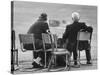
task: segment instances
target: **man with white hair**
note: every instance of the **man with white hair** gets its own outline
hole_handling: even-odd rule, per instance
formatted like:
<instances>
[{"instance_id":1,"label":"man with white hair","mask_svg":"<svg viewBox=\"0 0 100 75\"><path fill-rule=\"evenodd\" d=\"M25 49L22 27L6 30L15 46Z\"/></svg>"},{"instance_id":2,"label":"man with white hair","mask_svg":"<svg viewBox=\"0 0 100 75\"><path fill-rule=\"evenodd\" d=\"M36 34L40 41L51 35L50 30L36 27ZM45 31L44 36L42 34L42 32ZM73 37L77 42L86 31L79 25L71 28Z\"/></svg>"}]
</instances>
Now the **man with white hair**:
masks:
<instances>
[{"instance_id":1,"label":"man with white hair","mask_svg":"<svg viewBox=\"0 0 100 75\"><path fill-rule=\"evenodd\" d=\"M84 29L88 31L88 28L84 22L79 22L80 18L80 17L79 13L75 12L73 14L72 12L72 17L73 23L69 25L66 26L66 29L63 35L63 38L64 40L68 40L68 42L66 46L67 49L72 53L73 51L74 65L78 66L77 65L77 52L76 48L77 42L77 33L82 29ZM91 60L90 50L85 50L86 54L87 62L87 64L91 64L90 60ZM89 31L92 32L92 29Z\"/></svg>"},{"instance_id":2,"label":"man with white hair","mask_svg":"<svg viewBox=\"0 0 100 75\"><path fill-rule=\"evenodd\" d=\"M79 13L75 12L73 12L72 15L72 20L76 22L78 22L80 18L80 17Z\"/></svg>"}]
</instances>

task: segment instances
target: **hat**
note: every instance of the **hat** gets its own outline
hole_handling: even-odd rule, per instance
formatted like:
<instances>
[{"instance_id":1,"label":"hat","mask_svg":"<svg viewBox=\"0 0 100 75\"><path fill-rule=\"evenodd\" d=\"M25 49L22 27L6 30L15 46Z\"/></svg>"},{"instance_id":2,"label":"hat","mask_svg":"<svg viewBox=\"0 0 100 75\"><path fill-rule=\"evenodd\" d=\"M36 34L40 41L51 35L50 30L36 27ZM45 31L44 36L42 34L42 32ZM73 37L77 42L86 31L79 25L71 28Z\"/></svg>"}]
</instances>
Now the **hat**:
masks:
<instances>
[{"instance_id":1,"label":"hat","mask_svg":"<svg viewBox=\"0 0 100 75\"><path fill-rule=\"evenodd\" d=\"M47 14L46 13L42 13L39 18L47 18Z\"/></svg>"}]
</instances>

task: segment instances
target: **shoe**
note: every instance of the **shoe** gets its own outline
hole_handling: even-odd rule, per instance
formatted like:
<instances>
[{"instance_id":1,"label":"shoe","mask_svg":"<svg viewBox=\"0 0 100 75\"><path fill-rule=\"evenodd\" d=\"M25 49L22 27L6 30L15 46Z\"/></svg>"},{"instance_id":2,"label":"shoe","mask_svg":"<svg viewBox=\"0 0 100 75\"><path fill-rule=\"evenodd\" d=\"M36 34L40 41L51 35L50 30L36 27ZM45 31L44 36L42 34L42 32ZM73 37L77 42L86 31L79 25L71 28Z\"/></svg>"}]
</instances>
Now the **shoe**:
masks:
<instances>
[{"instance_id":1,"label":"shoe","mask_svg":"<svg viewBox=\"0 0 100 75\"><path fill-rule=\"evenodd\" d=\"M32 63L33 67L31 68L42 68L44 67L39 65L41 64L38 64L35 62Z\"/></svg>"},{"instance_id":2,"label":"shoe","mask_svg":"<svg viewBox=\"0 0 100 75\"><path fill-rule=\"evenodd\" d=\"M74 65L77 65L77 62L74 62Z\"/></svg>"},{"instance_id":3,"label":"shoe","mask_svg":"<svg viewBox=\"0 0 100 75\"><path fill-rule=\"evenodd\" d=\"M80 66L80 64L79 66L77 62L74 62L74 66L72 67L79 68Z\"/></svg>"},{"instance_id":4,"label":"shoe","mask_svg":"<svg viewBox=\"0 0 100 75\"><path fill-rule=\"evenodd\" d=\"M72 67L77 68L81 67L79 66L81 65L75 65Z\"/></svg>"},{"instance_id":5,"label":"shoe","mask_svg":"<svg viewBox=\"0 0 100 75\"><path fill-rule=\"evenodd\" d=\"M87 61L87 64L93 64L89 61Z\"/></svg>"}]
</instances>

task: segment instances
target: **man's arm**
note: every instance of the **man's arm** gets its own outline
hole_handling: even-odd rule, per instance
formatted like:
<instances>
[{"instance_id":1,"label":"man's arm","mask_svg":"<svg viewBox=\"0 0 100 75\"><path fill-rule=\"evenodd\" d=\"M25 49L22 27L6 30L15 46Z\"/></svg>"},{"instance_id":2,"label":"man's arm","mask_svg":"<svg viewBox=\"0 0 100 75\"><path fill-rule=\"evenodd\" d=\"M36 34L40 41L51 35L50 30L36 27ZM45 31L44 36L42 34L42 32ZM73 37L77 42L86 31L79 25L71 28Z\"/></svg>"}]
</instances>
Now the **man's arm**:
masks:
<instances>
[{"instance_id":1,"label":"man's arm","mask_svg":"<svg viewBox=\"0 0 100 75\"><path fill-rule=\"evenodd\" d=\"M48 23L45 23L43 26L43 32L46 33L50 33L50 29L49 28Z\"/></svg>"},{"instance_id":2,"label":"man's arm","mask_svg":"<svg viewBox=\"0 0 100 75\"><path fill-rule=\"evenodd\" d=\"M66 29L63 35L63 39L65 40L69 37L68 36L70 30L69 26L66 26Z\"/></svg>"},{"instance_id":3,"label":"man's arm","mask_svg":"<svg viewBox=\"0 0 100 75\"><path fill-rule=\"evenodd\" d=\"M85 29L82 31L87 31L92 33L93 32L93 28L91 26L87 26L84 22L82 25L82 29Z\"/></svg>"},{"instance_id":4,"label":"man's arm","mask_svg":"<svg viewBox=\"0 0 100 75\"><path fill-rule=\"evenodd\" d=\"M87 31L91 33L93 32L93 28L90 26L88 26Z\"/></svg>"},{"instance_id":5,"label":"man's arm","mask_svg":"<svg viewBox=\"0 0 100 75\"><path fill-rule=\"evenodd\" d=\"M87 25L84 23L81 24L81 29L87 30L85 29L87 29Z\"/></svg>"}]
</instances>

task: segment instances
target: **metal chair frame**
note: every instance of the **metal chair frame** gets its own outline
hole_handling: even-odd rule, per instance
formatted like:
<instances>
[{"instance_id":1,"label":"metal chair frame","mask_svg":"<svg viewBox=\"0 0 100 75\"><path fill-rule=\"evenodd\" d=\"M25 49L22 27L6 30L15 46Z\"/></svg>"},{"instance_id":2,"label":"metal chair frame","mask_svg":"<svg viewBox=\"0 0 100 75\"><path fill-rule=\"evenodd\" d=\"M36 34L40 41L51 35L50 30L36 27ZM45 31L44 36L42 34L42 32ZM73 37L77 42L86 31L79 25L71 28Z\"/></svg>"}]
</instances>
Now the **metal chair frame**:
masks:
<instances>
[{"instance_id":1,"label":"metal chair frame","mask_svg":"<svg viewBox=\"0 0 100 75\"><path fill-rule=\"evenodd\" d=\"M64 70L66 70L68 68L69 71L70 68L69 67L71 67L67 65L70 65L69 62L69 59L67 59L69 54L69 53L66 49L62 49L65 51L58 51L59 49L57 47L57 37L54 33L54 35L44 34L42 34L43 37L45 37L46 42L45 40L44 43L44 49L45 47L45 43L48 43L52 45L52 54L51 59L48 66L48 71L50 71L50 67L53 59L54 60L56 57L56 55L66 55L66 59L67 61L68 60L67 62L66 60L66 66L65 66ZM61 48L60 50L62 50ZM45 35L46 36L44 36L44 35ZM50 40L50 38L51 38L51 39Z\"/></svg>"},{"instance_id":2,"label":"metal chair frame","mask_svg":"<svg viewBox=\"0 0 100 75\"><path fill-rule=\"evenodd\" d=\"M31 51L33 51L33 61L34 59L34 52L38 52L43 50L39 49L41 50L36 50L35 45L35 43L34 34L19 34L20 45L22 52ZM28 50L24 49L23 45L25 44L32 44L33 46L33 50Z\"/></svg>"},{"instance_id":3,"label":"metal chair frame","mask_svg":"<svg viewBox=\"0 0 100 75\"><path fill-rule=\"evenodd\" d=\"M48 51L52 51L53 45L52 46L51 36L48 34L42 33L42 37L43 45L45 56L45 68L47 67L46 56L47 58L47 53ZM44 45L49 44L51 45L51 49L46 50L46 46Z\"/></svg>"},{"instance_id":4,"label":"metal chair frame","mask_svg":"<svg viewBox=\"0 0 100 75\"><path fill-rule=\"evenodd\" d=\"M81 63L80 62L80 50L78 50L79 46L79 41L88 41L88 42L90 45L90 50L91 48L91 41L92 33L89 32L79 31L77 37L77 45L76 49L78 52L78 56L79 66L79 68Z\"/></svg>"}]
</instances>

